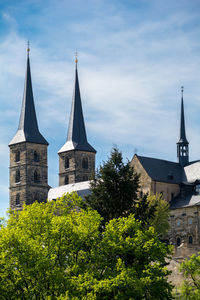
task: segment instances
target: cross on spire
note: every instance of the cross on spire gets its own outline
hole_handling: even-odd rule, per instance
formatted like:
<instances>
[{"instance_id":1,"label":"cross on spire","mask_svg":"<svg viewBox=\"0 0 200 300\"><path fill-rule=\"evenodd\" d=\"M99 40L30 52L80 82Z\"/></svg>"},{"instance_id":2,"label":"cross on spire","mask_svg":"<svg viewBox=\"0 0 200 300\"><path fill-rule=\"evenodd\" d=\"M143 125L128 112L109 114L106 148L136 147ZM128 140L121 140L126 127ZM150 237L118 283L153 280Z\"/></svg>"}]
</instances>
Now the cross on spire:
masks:
<instances>
[{"instance_id":1,"label":"cross on spire","mask_svg":"<svg viewBox=\"0 0 200 300\"><path fill-rule=\"evenodd\" d=\"M27 52L29 56L30 48L30 43L28 39L27 44Z\"/></svg>"}]
</instances>

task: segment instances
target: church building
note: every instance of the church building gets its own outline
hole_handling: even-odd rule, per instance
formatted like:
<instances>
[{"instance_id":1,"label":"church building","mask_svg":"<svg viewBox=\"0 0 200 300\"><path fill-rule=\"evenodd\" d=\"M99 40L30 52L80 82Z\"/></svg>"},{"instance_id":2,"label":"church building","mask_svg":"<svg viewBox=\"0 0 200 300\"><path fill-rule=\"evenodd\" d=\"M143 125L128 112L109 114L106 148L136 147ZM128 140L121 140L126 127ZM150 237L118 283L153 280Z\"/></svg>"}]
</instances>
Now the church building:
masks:
<instances>
[{"instance_id":1,"label":"church building","mask_svg":"<svg viewBox=\"0 0 200 300\"><path fill-rule=\"evenodd\" d=\"M75 80L67 138L60 150L58 151L59 163L59 187L51 188L48 183L47 149L48 143L39 131L34 102L32 86L29 53L30 49L28 47L27 62L27 66L23 98L21 112L18 129L15 135L9 144L10 150L10 209L21 210L24 204L30 204L37 200L41 202L49 200L54 200L66 193L77 191L79 195L83 197L90 192L90 184L89 180L95 171L95 160L96 150L88 143L82 107L80 90L78 76L77 57L75 63ZM169 237L170 243L176 245L176 250L178 254L185 256L195 252L200 251L200 161L189 162L189 144L186 136L184 112L183 89L182 87L180 129L180 137L177 143L177 155L178 161L174 162L156 158L140 156L135 154L131 162L131 164L140 176L140 191L141 195L146 193L153 194L162 194L164 199L169 202L171 215L170 218L170 228Z\"/></svg>"}]
</instances>

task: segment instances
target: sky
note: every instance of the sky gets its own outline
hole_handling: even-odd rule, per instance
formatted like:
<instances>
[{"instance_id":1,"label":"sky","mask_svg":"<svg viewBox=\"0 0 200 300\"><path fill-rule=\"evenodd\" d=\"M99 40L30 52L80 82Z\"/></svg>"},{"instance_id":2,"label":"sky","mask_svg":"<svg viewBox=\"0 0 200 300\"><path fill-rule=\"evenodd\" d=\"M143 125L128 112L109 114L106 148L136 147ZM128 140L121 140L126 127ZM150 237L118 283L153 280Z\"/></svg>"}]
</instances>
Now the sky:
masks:
<instances>
[{"instance_id":1,"label":"sky","mask_svg":"<svg viewBox=\"0 0 200 300\"><path fill-rule=\"evenodd\" d=\"M75 52L78 52L78 62L79 80L88 141L97 150L96 167L107 159L113 146L117 145L122 152L125 161L131 160L134 154L176 161L176 145L179 135L181 86L184 86L184 98L187 139L190 143L190 161L200 159L200 4L199 0L70 0L17 0L0 0L0 192L0 217L4 216L9 205L9 151L8 144L15 134L18 126L22 100L26 67L27 41L30 41L30 56L33 88L36 111L40 131L49 143L48 155L49 175L49 185L53 187L58 186L58 151L66 140L74 81L75 61Z\"/></svg>"}]
</instances>

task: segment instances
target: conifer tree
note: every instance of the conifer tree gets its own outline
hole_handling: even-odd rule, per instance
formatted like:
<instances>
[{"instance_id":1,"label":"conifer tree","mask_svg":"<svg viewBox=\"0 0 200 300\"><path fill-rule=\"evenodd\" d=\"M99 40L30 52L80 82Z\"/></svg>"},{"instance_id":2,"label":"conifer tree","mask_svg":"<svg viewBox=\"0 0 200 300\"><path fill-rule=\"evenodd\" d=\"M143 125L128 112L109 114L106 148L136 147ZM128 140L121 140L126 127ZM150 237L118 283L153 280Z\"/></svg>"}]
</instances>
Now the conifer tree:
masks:
<instances>
[{"instance_id":1,"label":"conifer tree","mask_svg":"<svg viewBox=\"0 0 200 300\"><path fill-rule=\"evenodd\" d=\"M133 168L130 164L130 162L124 163L123 160L122 153L117 149L119 148L114 147L111 152L110 158L100 166L99 170L97 170L91 182L91 194L86 197L86 202L89 206L98 211L99 214L104 218L104 222L107 222L112 219L124 216L128 216L132 212L134 212L134 204L137 198L137 194L139 186L139 176L135 173Z\"/></svg>"}]
</instances>

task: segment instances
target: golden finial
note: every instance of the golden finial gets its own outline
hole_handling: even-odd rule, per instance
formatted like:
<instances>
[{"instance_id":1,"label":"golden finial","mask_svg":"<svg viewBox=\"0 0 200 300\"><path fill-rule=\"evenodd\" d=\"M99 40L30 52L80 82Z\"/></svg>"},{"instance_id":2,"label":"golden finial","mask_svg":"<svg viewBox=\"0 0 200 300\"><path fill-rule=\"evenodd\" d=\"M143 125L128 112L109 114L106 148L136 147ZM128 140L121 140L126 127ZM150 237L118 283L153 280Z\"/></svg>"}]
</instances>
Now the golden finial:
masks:
<instances>
[{"instance_id":1,"label":"golden finial","mask_svg":"<svg viewBox=\"0 0 200 300\"><path fill-rule=\"evenodd\" d=\"M78 54L76 50L75 55L75 62L77 65L78 61Z\"/></svg>"},{"instance_id":2,"label":"golden finial","mask_svg":"<svg viewBox=\"0 0 200 300\"><path fill-rule=\"evenodd\" d=\"M30 44L28 39L27 46L27 51L29 55L30 49Z\"/></svg>"}]
</instances>

